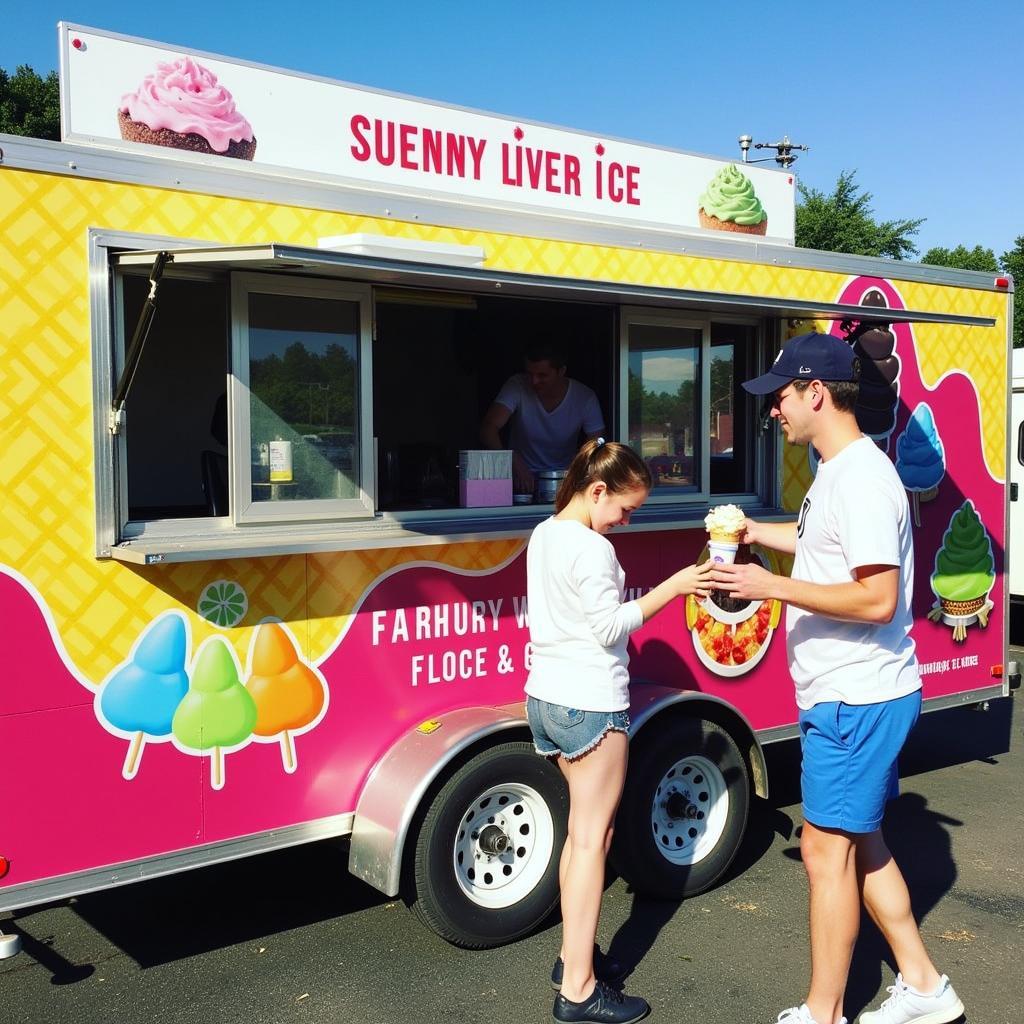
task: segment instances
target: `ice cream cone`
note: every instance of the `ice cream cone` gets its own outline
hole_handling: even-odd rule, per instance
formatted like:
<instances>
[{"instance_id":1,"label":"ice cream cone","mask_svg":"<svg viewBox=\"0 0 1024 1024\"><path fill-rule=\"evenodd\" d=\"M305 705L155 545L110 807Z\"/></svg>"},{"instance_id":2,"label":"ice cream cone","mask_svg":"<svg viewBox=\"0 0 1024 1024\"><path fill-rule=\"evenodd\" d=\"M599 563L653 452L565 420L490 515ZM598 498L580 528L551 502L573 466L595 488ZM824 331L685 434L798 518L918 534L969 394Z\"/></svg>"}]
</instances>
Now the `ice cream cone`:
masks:
<instances>
[{"instance_id":1,"label":"ice cream cone","mask_svg":"<svg viewBox=\"0 0 1024 1024\"><path fill-rule=\"evenodd\" d=\"M739 544L740 533L736 532L731 532L716 530L710 530L709 535L711 541L732 544Z\"/></svg>"}]
</instances>

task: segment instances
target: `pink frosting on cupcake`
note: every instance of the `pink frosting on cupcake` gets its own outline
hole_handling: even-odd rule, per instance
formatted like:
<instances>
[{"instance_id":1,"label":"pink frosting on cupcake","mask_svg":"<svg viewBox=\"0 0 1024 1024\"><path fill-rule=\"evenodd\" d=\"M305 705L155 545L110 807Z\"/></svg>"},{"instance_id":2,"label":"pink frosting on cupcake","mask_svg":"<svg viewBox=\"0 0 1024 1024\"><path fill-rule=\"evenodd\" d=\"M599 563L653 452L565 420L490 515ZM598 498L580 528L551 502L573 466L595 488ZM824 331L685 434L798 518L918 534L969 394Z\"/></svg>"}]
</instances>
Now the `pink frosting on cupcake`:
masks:
<instances>
[{"instance_id":1,"label":"pink frosting on cupcake","mask_svg":"<svg viewBox=\"0 0 1024 1024\"><path fill-rule=\"evenodd\" d=\"M186 56L169 63L158 63L156 72L147 76L137 90L122 97L120 109L134 121L142 123L154 132L165 129L182 134L194 133L203 137L214 151L224 153L232 141L250 141L254 138L251 125L237 110L231 93L219 83L215 74Z\"/></svg>"}]
</instances>

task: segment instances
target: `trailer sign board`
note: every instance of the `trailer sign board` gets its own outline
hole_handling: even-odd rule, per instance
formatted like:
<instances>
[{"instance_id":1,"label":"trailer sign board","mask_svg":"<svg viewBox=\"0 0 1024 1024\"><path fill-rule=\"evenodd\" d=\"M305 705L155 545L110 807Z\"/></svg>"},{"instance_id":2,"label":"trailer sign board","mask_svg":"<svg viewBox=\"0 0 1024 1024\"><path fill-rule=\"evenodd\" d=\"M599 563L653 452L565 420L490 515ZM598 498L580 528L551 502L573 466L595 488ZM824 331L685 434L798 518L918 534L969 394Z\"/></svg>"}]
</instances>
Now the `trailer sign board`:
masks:
<instances>
[{"instance_id":1,"label":"trailer sign board","mask_svg":"<svg viewBox=\"0 0 1024 1024\"><path fill-rule=\"evenodd\" d=\"M705 233L727 233L730 238L793 243L795 183L788 173L680 152L458 108L72 26L61 25L62 126L64 140L135 150L141 145L175 158L222 159L290 177L331 178L393 192L438 194L483 205Z\"/></svg>"}]
</instances>

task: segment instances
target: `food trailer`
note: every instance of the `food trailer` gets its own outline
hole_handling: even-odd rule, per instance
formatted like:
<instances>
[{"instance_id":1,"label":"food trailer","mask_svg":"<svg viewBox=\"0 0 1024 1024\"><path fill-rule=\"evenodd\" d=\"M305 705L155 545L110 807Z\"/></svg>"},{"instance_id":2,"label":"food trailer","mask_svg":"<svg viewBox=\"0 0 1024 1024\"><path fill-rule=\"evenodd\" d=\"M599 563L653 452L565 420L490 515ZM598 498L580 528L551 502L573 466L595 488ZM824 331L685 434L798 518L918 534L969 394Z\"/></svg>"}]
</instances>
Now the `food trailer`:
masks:
<instances>
[{"instance_id":1,"label":"food trailer","mask_svg":"<svg viewBox=\"0 0 1024 1024\"><path fill-rule=\"evenodd\" d=\"M793 519L815 470L813 452L785 446L740 382L766 369L787 337L815 328L849 340L863 360L860 425L894 461L914 504L916 636L929 710L1007 694L1005 552L1010 281L981 274L795 248L792 174L447 106L71 25L59 26L63 142L0 136L3 483L0 595L5 665L0 684L0 747L11 770L0 795L0 911L333 836L350 835L348 869L390 897L400 894L448 941L477 948L510 941L536 927L554 909L568 801L558 771L531 750L522 699L530 655L524 545L552 505L514 503L488 480L506 471L477 453L479 420L533 338L555 339L567 352L568 372L597 392L609 435L631 443L649 463L655 482L650 500L613 539L633 596L703 555L707 506L732 501L757 518ZM640 890L678 898L707 889L725 872L743 836L751 795L768 793L763 744L795 735L796 710L777 601L682 600L632 636L631 765L613 852L616 868ZM755 545L747 555L780 572L789 564Z\"/></svg>"}]
</instances>

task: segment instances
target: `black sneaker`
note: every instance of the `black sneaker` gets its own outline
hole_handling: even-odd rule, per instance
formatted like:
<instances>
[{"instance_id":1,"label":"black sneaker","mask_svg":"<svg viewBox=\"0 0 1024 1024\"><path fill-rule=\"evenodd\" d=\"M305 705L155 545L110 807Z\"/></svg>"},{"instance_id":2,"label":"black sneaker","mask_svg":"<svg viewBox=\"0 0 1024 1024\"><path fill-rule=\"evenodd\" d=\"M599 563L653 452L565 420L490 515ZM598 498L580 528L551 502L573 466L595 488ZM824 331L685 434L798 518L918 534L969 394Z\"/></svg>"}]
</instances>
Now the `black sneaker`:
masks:
<instances>
[{"instance_id":1,"label":"black sneaker","mask_svg":"<svg viewBox=\"0 0 1024 1024\"><path fill-rule=\"evenodd\" d=\"M602 981L597 981L590 997L580 1002L570 1001L560 994L556 995L553 1008L553 1018L562 1024L633 1024L650 1014L650 1006L644 999L634 996L628 996L610 987Z\"/></svg>"},{"instance_id":2,"label":"black sneaker","mask_svg":"<svg viewBox=\"0 0 1024 1024\"><path fill-rule=\"evenodd\" d=\"M595 943L594 952L594 975L597 980L613 984L622 980L629 971L625 966L612 957L602 952ZM558 956L551 971L551 985L556 992L560 991L563 979L564 965L562 958Z\"/></svg>"}]
</instances>

